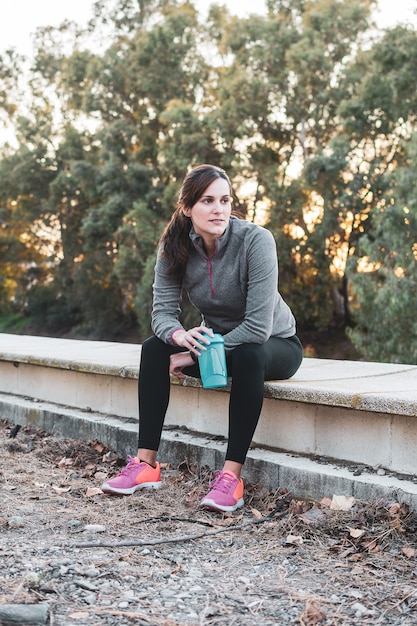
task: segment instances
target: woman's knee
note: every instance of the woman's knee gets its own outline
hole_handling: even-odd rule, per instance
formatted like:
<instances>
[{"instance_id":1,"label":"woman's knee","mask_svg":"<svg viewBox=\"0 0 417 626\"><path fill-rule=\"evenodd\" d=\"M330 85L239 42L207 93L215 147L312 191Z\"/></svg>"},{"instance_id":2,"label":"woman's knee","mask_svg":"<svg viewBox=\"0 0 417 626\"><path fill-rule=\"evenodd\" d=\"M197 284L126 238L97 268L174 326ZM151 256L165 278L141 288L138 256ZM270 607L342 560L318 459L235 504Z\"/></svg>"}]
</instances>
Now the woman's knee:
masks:
<instances>
[{"instance_id":1,"label":"woman's knee","mask_svg":"<svg viewBox=\"0 0 417 626\"><path fill-rule=\"evenodd\" d=\"M161 340L155 336L151 336L142 343L141 350L141 360L146 360L150 357L151 358L158 358L169 357L169 347Z\"/></svg>"},{"instance_id":2,"label":"woman's knee","mask_svg":"<svg viewBox=\"0 0 417 626\"><path fill-rule=\"evenodd\" d=\"M234 349L233 354L233 361L232 366L234 370L240 367L251 370L256 369L257 371L266 369L266 356L262 344L241 344Z\"/></svg>"}]
</instances>

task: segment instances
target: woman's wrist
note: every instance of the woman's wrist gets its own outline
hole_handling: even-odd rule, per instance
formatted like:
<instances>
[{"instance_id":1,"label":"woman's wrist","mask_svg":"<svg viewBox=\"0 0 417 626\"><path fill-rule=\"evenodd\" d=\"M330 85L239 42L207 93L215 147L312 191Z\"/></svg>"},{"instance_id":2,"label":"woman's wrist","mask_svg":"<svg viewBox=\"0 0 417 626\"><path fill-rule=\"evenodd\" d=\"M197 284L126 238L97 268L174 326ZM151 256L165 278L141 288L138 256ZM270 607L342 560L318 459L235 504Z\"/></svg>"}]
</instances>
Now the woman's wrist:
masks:
<instances>
[{"instance_id":1,"label":"woman's wrist","mask_svg":"<svg viewBox=\"0 0 417 626\"><path fill-rule=\"evenodd\" d=\"M178 336L179 331L186 332L182 327L178 327L171 331L170 338L172 344L175 345L179 345L175 337L176 334Z\"/></svg>"}]
</instances>

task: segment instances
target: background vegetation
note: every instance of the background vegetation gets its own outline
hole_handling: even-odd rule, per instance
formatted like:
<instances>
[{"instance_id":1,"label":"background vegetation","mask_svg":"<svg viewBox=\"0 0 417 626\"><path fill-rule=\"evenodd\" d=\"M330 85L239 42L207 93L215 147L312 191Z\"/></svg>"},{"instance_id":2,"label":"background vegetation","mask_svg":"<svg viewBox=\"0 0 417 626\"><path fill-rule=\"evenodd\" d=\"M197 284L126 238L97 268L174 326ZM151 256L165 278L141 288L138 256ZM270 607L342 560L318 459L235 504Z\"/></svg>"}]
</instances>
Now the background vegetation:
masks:
<instances>
[{"instance_id":1,"label":"background vegetation","mask_svg":"<svg viewBox=\"0 0 417 626\"><path fill-rule=\"evenodd\" d=\"M0 156L0 330L117 339L132 331L139 342L149 334L152 274L157 240L174 207L181 180L189 167L205 161L219 164L229 172L247 218L263 222L275 235L280 258L280 289L296 314L300 336L319 354L327 339L346 331L353 347L348 357L417 364L417 185L415 173L417 166L417 31L409 25L378 32L369 21L373 0L266 0L267 14L241 18L229 15L224 7L214 5L204 22L191 1L159 0L97 0L94 17L85 31L72 23L37 31L34 62L30 66L12 50L0 55L0 123L15 130L16 143L2 145Z\"/></svg>"}]
</instances>

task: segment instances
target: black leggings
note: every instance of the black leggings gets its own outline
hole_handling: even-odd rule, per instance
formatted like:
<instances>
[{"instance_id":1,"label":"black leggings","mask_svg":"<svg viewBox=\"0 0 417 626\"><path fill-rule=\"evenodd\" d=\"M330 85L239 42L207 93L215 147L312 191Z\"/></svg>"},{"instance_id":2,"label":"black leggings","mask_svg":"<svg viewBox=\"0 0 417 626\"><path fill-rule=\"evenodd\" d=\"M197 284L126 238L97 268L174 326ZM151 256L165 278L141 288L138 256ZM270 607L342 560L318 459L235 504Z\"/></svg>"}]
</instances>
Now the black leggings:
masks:
<instances>
[{"instance_id":1,"label":"black leggings","mask_svg":"<svg viewBox=\"0 0 417 626\"><path fill-rule=\"evenodd\" d=\"M263 344L243 344L235 348L227 358L228 373L232 378L229 408L229 422L228 445L225 459L243 464L258 422L264 399L264 380L284 380L294 375L302 362L303 351L300 339L295 335L289 338L272 337ZM139 436L138 447L158 451L170 394L170 380L169 373L170 355L185 350L182 348L166 344L154 336L143 342L139 375ZM196 377L200 377L198 364L183 369L184 374Z\"/></svg>"}]
</instances>

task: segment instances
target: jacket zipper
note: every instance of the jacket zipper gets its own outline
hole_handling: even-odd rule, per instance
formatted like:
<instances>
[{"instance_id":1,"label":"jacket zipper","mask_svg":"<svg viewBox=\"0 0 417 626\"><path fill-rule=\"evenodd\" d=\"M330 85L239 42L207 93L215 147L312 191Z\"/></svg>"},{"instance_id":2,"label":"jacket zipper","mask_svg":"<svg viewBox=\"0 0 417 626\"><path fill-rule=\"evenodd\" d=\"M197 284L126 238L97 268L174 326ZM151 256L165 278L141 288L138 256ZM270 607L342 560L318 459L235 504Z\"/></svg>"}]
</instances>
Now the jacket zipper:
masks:
<instances>
[{"instance_id":1,"label":"jacket zipper","mask_svg":"<svg viewBox=\"0 0 417 626\"><path fill-rule=\"evenodd\" d=\"M213 284L213 283L212 260L218 251L217 242L215 242L215 251L212 257L208 258L203 252L198 245L194 244L194 246L200 255L206 262L209 276L210 290L213 297L216 297L216 295Z\"/></svg>"},{"instance_id":2,"label":"jacket zipper","mask_svg":"<svg viewBox=\"0 0 417 626\"><path fill-rule=\"evenodd\" d=\"M212 263L211 259L208 259L207 261L207 265L209 274L210 288L212 296L214 297L216 296L213 285Z\"/></svg>"}]
</instances>

